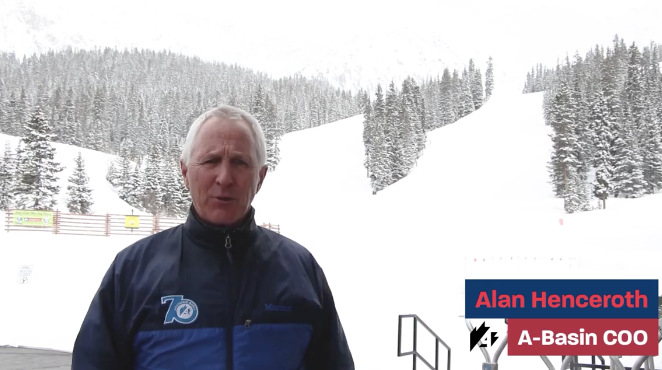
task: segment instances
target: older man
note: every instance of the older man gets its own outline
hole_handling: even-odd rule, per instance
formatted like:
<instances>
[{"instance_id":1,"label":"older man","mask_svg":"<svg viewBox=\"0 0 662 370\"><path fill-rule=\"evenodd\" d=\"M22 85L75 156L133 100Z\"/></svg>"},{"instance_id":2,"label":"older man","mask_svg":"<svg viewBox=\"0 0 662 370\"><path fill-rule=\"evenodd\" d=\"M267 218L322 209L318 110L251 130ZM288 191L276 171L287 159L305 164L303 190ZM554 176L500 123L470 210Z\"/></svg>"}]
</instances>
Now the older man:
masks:
<instances>
[{"instance_id":1,"label":"older man","mask_svg":"<svg viewBox=\"0 0 662 370\"><path fill-rule=\"evenodd\" d=\"M276 233L256 226L251 202L261 187L267 173L265 141L261 127L250 114L230 106L222 106L203 114L192 125L186 139L181 159L182 173L192 198L192 207L184 224L146 238L119 252L103 279L84 320L74 346L72 370L113 369L175 370L234 369L239 370L354 369L353 359L324 273L311 254L304 247Z\"/></svg>"}]
</instances>

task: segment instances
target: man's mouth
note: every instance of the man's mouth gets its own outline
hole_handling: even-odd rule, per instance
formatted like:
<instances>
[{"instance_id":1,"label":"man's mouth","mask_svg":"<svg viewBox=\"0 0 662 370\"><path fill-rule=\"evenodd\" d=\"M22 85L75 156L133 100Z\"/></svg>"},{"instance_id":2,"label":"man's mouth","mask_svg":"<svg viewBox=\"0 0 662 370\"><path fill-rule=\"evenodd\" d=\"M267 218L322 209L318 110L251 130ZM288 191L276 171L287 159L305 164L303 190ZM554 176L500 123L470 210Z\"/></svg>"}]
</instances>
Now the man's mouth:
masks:
<instances>
[{"instance_id":1,"label":"man's mouth","mask_svg":"<svg viewBox=\"0 0 662 370\"><path fill-rule=\"evenodd\" d=\"M234 198L228 197L214 197L217 199L223 202L228 202L234 200Z\"/></svg>"}]
</instances>

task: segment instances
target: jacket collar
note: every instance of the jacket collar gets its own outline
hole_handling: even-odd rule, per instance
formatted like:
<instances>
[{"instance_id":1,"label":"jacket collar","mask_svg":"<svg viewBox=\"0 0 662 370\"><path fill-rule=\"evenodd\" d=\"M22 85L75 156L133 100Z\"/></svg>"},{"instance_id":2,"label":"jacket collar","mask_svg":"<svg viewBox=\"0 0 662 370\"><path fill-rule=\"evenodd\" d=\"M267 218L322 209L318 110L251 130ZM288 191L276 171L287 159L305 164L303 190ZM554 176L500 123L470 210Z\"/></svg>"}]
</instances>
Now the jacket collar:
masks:
<instances>
[{"instance_id":1,"label":"jacket collar","mask_svg":"<svg viewBox=\"0 0 662 370\"><path fill-rule=\"evenodd\" d=\"M204 221L200 218L192 204L187 219L184 225L185 230L193 240L207 246L220 247L225 246L226 240L229 234L231 239L233 252L242 247L247 243L250 237L257 229L254 217L255 211L252 205L243 221L236 227L221 227L212 225Z\"/></svg>"}]
</instances>

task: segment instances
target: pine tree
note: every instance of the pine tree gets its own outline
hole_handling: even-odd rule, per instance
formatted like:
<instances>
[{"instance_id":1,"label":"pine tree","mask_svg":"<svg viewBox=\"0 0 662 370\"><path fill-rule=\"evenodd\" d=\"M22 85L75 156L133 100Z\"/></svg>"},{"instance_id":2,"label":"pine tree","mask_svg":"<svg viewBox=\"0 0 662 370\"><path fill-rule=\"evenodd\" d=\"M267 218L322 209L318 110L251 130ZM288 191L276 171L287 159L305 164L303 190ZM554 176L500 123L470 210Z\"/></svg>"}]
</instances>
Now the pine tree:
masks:
<instances>
[{"instance_id":1,"label":"pine tree","mask_svg":"<svg viewBox=\"0 0 662 370\"><path fill-rule=\"evenodd\" d=\"M644 194L645 190L644 178L642 168L642 158L635 144L636 139L634 129L634 123L630 120L626 120L615 142L614 147L614 160L615 164L614 169L614 193L616 197L622 195L627 198L637 198Z\"/></svg>"},{"instance_id":2,"label":"pine tree","mask_svg":"<svg viewBox=\"0 0 662 370\"><path fill-rule=\"evenodd\" d=\"M391 134L390 128L386 124L386 108L382 88L379 83L376 88L375 99L372 118L372 135L371 140L373 148L369 163L371 184L373 191L373 195L385 188L391 183L392 175L392 168L390 167L389 152L389 145L391 142L388 138Z\"/></svg>"},{"instance_id":3,"label":"pine tree","mask_svg":"<svg viewBox=\"0 0 662 370\"><path fill-rule=\"evenodd\" d=\"M108 167L106 178L107 181L114 187L118 187L119 185L120 175L115 167L115 161L111 161L111 162Z\"/></svg>"},{"instance_id":4,"label":"pine tree","mask_svg":"<svg viewBox=\"0 0 662 370\"><path fill-rule=\"evenodd\" d=\"M143 184L145 184L142 201L142 207L153 215L159 215L161 210L163 209L163 199L165 192L164 187L163 174L161 173L160 158L157 147L152 147L150 154L147 160L147 164L145 168Z\"/></svg>"},{"instance_id":5,"label":"pine tree","mask_svg":"<svg viewBox=\"0 0 662 370\"><path fill-rule=\"evenodd\" d=\"M413 102L415 114L418 116L414 126L415 135L416 159L419 158L426 146L428 127L425 106L426 103L421 93L420 88L413 78L410 78L410 82L412 90Z\"/></svg>"},{"instance_id":6,"label":"pine tree","mask_svg":"<svg viewBox=\"0 0 662 370\"><path fill-rule=\"evenodd\" d=\"M267 149L267 162L270 171L275 171L280 161L280 157L279 142L281 141L283 133L280 125L278 121L276 106L270 98L269 95L265 95L265 116L266 120L265 124L268 132L268 137L266 151Z\"/></svg>"},{"instance_id":7,"label":"pine tree","mask_svg":"<svg viewBox=\"0 0 662 370\"><path fill-rule=\"evenodd\" d=\"M60 139L62 143L73 145L80 146L78 128L76 120L76 108L74 102L75 101L73 89L69 88L68 91L62 115L63 119Z\"/></svg>"},{"instance_id":8,"label":"pine tree","mask_svg":"<svg viewBox=\"0 0 662 370\"><path fill-rule=\"evenodd\" d=\"M459 119L455 115L453 104L452 85L452 78L448 68L445 68L442 77L440 84L440 94L438 102L438 116L440 119L440 126L444 126L452 123Z\"/></svg>"},{"instance_id":9,"label":"pine tree","mask_svg":"<svg viewBox=\"0 0 662 370\"><path fill-rule=\"evenodd\" d=\"M2 157L0 157L0 210L5 210L10 208L13 206L14 196L13 194L14 190L14 172L12 167L13 161L13 155L9 141L7 141L5 145L5 149Z\"/></svg>"},{"instance_id":10,"label":"pine tree","mask_svg":"<svg viewBox=\"0 0 662 370\"><path fill-rule=\"evenodd\" d=\"M402 134L400 124L400 104L394 82L391 81L385 97L385 125L388 129L390 134L385 138L388 144L387 147L388 152L387 161L392 176L388 184L388 186L398 181L406 175L406 167L403 162L404 158L404 152L402 144Z\"/></svg>"},{"instance_id":11,"label":"pine tree","mask_svg":"<svg viewBox=\"0 0 662 370\"><path fill-rule=\"evenodd\" d=\"M649 106L646 113L646 117L644 122L645 126L643 129L642 148L642 173L646 188L646 193L653 194L658 189L662 188L662 128L658 121L653 107Z\"/></svg>"},{"instance_id":12,"label":"pine tree","mask_svg":"<svg viewBox=\"0 0 662 370\"><path fill-rule=\"evenodd\" d=\"M72 174L69 179L69 184L67 187L68 192L67 207L70 212L76 214L90 214L92 205L93 205L92 196L92 192L89 186L89 178L86 173L82 154L79 152L75 160L75 166Z\"/></svg>"},{"instance_id":13,"label":"pine tree","mask_svg":"<svg viewBox=\"0 0 662 370\"><path fill-rule=\"evenodd\" d=\"M474 70L473 76L471 76L471 91L474 103L475 109L478 110L483 105L484 101L483 91L484 91L482 80L482 76L480 68Z\"/></svg>"},{"instance_id":14,"label":"pine tree","mask_svg":"<svg viewBox=\"0 0 662 370\"><path fill-rule=\"evenodd\" d=\"M364 166L367 172L367 176L370 177L370 167L371 159L374 154L374 124L372 114L372 104L367 95L364 97L365 101L363 104L364 110L363 115L364 119L363 124L363 139L365 151L365 155Z\"/></svg>"},{"instance_id":15,"label":"pine tree","mask_svg":"<svg viewBox=\"0 0 662 370\"><path fill-rule=\"evenodd\" d=\"M591 107L592 125L594 143L593 144L596 149L593 164L596 170L594 185L594 195L602 201L602 209L606 208L606 200L613 189L611 178L613 173L613 169L611 165L613 161L610 148L613 137L611 130L612 125L610 124L606 104L606 100L599 89L595 94L596 96Z\"/></svg>"},{"instance_id":16,"label":"pine tree","mask_svg":"<svg viewBox=\"0 0 662 370\"><path fill-rule=\"evenodd\" d=\"M400 99L400 116L399 121L400 131L399 144L401 155L400 160L401 166L400 171L400 176L405 177L416 161L417 157L417 145L416 134L417 128L420 124L419 120L420 118L416 109L410 78L406 78L403 82Z\"/></svg>"},{"instance_id":17,"label":"pine tree","mask_svg":"<svg viewBox=\"0 0 662 370\"><path fill-rule=\"evenodd\" d=\"M552 139L553 147L553 154L549 166L551 179L555 186L556 192L564 198L564 207L567 213L572 213L589 209L589 202L586 184L581 173L582 165L578 157L579 147L579 141L577 136L576 123L573 116L570 90L566 81L562 80L554 100L552 111L552 120L550 124L553 129Z\"/></svg>"},{"instance_id":18,"label":"pine tree","mask_svg":"<svg viewBox=\"0 0 662 370\"><path fill-rule=\"evenodd\" d=\"M474 103L473 96L471 90L470 81L468 77L462 77L462 95L461 99L462 109L462 117L466 116L476 110Z\"/></svg>"},{"instance_id":19,"label":"pine tree","mask_svg":"<svg viewBox=\"0 0 662 370\"><path fill-rule=\"evenodd\" d=\"M63 169L54 159L55 151L50 142L52 138L51 129L42 109L45 105L43 97L37 103L29 121L25 128L26 135L21 139L22 149L20 158L18 183L16 189L18 197L17 204L20 208L38 210L52 210L58 202L56 198L59 194L58 175Z\"/></svg>"},{"instance_id":20,"label":"pine tree","mask_svg":"<svg viewBox=\"0 0 662 370\"><path fill-rule=\"evenodd\" d=\"M119 192L120 199L124 200L128 204L137 209L142 210L144 209L143 202L145 196L145 192L144 188L145 184L142 172L140 166L137 165L133 166L128 162L127 179L121 185Z\"/></svg>"},{"instance_id":21,"label":"pine tree","mask_svg":"<svg viewBox=\"0 0 662 370\"><path fill-rule=\"evenodd\" d=\"M494 87L494 75L492 57L490 56L488 60L485 78L485 101L489 100L492 94Z\"/></svg>"}]
</instances>

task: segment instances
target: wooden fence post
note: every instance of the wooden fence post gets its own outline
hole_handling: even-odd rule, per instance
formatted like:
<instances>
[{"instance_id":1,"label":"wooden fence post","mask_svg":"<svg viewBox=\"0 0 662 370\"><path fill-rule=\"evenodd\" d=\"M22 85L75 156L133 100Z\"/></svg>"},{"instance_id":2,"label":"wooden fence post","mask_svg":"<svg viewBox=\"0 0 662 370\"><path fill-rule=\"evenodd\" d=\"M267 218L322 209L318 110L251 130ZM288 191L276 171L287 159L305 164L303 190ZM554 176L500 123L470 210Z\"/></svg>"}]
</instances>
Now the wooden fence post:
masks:
<instances>
[{"instance_id":1,"label":"wooden fence post","mask_svg":"<svg viewBox=\"0 0 662 370\"><path fill-rule=\"evenodd\" d=\"M53 228L53 232L54 234L58 234L59 229L60 217L60 213L59 209L55 211L55 213L53 223L54 224Z\"/></svg>"},{"instance_id":2,"label":"wooden fence post","mask_svg":"<svg viewBox=\"0 0 662 370\"><path fill-rule=\"evenodd\" d=\"M153 215L153 221L152 230L152 234L153 234L157 233L159 228L159 224L158 215Z\"/></svg>"}]
</instances>

